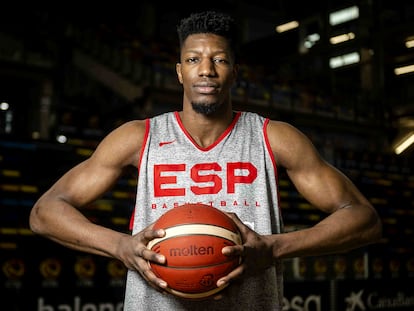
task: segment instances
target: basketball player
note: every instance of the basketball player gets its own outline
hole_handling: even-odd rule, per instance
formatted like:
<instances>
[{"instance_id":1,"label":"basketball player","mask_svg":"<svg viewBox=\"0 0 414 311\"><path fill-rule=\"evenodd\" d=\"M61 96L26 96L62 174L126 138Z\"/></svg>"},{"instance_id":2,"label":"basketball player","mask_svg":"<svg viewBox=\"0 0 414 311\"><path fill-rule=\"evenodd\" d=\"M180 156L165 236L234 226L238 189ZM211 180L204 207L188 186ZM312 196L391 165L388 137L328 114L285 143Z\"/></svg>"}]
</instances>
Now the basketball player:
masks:
<instances>
[{"instance_id":1,"label":"basketball player","mask_svg":"<svg viewBox=\"0 0 414 311\"><path fill-rule=\"evenodd\" d=\"M377 242L381 235L381 223L375 209L346 176L322 159L308 138L296 128L284 122L267 119L255 113L236 111L232 108L231 88L237 77L237 66L235 57L237 32L233 19L225 14L209 11L194 14L182 20L178 26L180 45L180 62L176 64L177 77L183 88L182 111L161 114L150 119L126 122L104 138L92 156L66 173L37 201L31 213L30 224L33 231L73 249L120 259L128 269L124 310L227 310L281 310L283 295L281 260L285 258L320 255L346 251ZM243 263L228 275L218 281L218 285L231 284L216 298L204 301L189 301L176 298L166 292L167 283L156 277L146 261L163 263L166 258L146 248L148 241L164 236L164 230L152 230L152 223L167 210L188 202L198 202L209 204L227 212L237 222L243 237L243 245L223 248L223 253L228 256L242 256ZM132 216L132 235L117 232L93 223L83 216L79 209L95 200L111 188L126 168L134 165L139 173L135 210ZM298 190L311 204L327 214L326 218L310 228L287 233L283 232L277 180L277 167L284 167L289 177Z\"/></svg>"}]
</instances>

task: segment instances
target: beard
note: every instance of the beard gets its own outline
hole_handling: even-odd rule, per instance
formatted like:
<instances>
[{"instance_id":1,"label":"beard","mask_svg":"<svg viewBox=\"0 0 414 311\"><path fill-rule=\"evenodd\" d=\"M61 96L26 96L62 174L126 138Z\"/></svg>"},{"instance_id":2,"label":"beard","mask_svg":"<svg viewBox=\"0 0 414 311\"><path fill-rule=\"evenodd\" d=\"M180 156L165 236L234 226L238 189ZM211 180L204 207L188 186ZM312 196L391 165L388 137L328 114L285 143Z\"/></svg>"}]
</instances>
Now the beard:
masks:
<instances>
[{"instance_id":1,"label":"beard","mask_svg":"<svg viewBox=\"0 0 414 311\"><path fill-rule=\"evenodd\" d=\"M194 111L200 114L207 115L211 115L218 111L221 105L217 102L213 103L200 103L192 102L192 107Z\"/></svg>"}]
</instances>

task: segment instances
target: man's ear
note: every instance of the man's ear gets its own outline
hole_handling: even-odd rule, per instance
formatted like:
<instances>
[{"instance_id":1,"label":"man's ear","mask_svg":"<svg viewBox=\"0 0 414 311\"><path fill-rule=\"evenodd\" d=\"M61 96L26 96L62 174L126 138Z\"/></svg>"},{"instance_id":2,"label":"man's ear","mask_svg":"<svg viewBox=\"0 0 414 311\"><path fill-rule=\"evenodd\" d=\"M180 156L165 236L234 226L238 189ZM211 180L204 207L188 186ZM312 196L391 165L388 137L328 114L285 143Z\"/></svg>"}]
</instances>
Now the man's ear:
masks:
<instances>
[{"instance_id":1,"label":"man's ear","mask_svg":"<svg viewBox=\"0 0 414 311\"><path fill-rule=\"evenodd\" d=\"M183 84L182 76L181 71L181 63L176 63L176 71L178 79L181 85L182 84Z\"/></svg>"}]
</instances>

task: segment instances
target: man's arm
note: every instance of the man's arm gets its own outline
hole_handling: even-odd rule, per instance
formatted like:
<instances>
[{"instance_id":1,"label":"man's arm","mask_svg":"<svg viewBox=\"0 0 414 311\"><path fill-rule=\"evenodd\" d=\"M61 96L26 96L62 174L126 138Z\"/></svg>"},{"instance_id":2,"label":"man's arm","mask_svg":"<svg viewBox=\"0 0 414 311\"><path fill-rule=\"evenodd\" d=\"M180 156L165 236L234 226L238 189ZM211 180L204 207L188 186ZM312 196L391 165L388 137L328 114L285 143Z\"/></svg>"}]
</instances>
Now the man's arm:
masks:
<instances>
[{"instance_id":1,"label":"man's arm","mask_svg":"<svg viewBox=\"0 0 414 311\"><path fill-rule=\"evenodd\" d=\"M309 228L272 237L274 257L279 258L320 255L347 251L359 247L376 242L380 239L382 230L380 219L376 211L370 203L357 188L348 177L322 159L308 138L295 128L285 123L271 122L268 128L268 137L278 164L286 168L287 173L297 189L310 204L329 214L326 218Z\"/></svg>"},{"instance_id":2,"label":"man's arm","mask_svg":"<svg viewBox=\"0 0 414 311\"><path fill-rule=\"evenodd\" d=\"M112 256L116 253L119 240L126 235L92 223L78 210L101 196L114 185L123 172L125 168L131 165L137 165L141 145L145 129L144 121L127 123L110 133L99 145L91 157L73 168L65 174L47 191L43 194L35 204L30 215L30 226L35 233L40 234L66 246L74 249L107 256Z\"/></svg>"},{"instance_id":3,"label":"man's arm","mask_svg":"<svg viewBox=\"0 0 414 311\"><path fill-rule=\"evenodd\" d=\"M290 178L300 193L315 207L327 213L327 217L315 225L305 229L280 234L260 235L242 223L235 213L228 214L236 223L243 237L243 245L224 247L222 251L226 256L242 256L243 260L240 266L218 281L216 285L221 286L238 278L259 273L273 265L275 259L323 255L344 252L379 241L382 233L381 221L375 209L346 176L322 159L308 138L295 128L285 123L272 121L267 128L268 139L278 166L285 167Z\"/></svg>"}]
</instances>

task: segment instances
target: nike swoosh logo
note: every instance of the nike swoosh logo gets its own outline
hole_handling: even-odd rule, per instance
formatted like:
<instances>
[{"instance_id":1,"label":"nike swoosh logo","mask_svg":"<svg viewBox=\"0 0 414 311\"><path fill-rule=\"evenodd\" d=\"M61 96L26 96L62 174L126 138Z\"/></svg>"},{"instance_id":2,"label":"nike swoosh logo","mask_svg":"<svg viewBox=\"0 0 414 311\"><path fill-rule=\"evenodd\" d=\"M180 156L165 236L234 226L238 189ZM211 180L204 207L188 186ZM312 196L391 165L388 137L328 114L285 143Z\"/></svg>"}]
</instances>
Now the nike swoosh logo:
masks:
<instances>
[{"instance_id":1,"label":"nike swoosh logo","mask_svg":"<svg viewBox=\"0 0 414 311\"><path fill-rule=\"evenodd\" d=\"M171 144L172 143L176 141L177 140L174 140L170 141L160 142L159 145L161 147L165 145Z\"/></svg>"}]
</instances>

